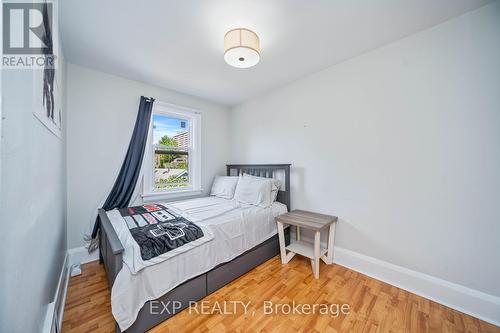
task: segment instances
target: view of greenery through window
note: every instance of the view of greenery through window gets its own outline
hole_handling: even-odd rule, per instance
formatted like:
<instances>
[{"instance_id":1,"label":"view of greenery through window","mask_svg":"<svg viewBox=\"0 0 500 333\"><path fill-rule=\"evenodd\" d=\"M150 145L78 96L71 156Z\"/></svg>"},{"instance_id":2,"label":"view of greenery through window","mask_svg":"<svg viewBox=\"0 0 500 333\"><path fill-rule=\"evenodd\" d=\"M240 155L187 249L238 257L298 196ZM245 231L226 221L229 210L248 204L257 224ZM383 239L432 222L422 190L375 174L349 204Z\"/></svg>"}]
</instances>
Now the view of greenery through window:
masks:
<instances>
[{"instance_id":1,"label":"view of greenery through window","mask_svg":"<svg viewBox=\"0 0 500 333\"><path fill-rule=\"evenodd\" d=\"M168 116L155 114L153 117L153 136L155 157L154 164L154 189L165 189L181 187L189 185L189 120L176 118Z\"/></svg>"}]
</instances>

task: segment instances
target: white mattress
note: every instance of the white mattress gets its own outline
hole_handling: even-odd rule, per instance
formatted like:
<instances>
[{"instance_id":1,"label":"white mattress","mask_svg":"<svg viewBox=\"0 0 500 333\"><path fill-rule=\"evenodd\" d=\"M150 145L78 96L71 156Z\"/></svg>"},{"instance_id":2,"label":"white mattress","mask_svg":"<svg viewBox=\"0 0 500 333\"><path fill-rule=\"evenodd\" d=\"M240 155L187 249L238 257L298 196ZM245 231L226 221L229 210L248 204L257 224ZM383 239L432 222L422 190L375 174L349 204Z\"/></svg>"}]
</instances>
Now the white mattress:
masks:
<instances>
[{"instance_id":1,"label":"white mattress","mask_svg":"<svg viewBox=\"0 0 500 333\"><path fill-rule=\"evenodd\" d=\"M249 205L235 204L230 200L213 197L207 197L164 204L176 209L187 218L208 229L215 236L212 240L177 255L155 265L145 267L134 275L126 264L118 274L112 288L111 297L112 312L122 331L126 329L132 325L145 302L156 299L186 281L210 270L220 264L231 260L277 233L274 217L287 212L286 206L278 202L274 202L270 208L263 208ZM230 201L235 208L230 210L219 208L227 206Z\"/></svg>"}]
</instances>

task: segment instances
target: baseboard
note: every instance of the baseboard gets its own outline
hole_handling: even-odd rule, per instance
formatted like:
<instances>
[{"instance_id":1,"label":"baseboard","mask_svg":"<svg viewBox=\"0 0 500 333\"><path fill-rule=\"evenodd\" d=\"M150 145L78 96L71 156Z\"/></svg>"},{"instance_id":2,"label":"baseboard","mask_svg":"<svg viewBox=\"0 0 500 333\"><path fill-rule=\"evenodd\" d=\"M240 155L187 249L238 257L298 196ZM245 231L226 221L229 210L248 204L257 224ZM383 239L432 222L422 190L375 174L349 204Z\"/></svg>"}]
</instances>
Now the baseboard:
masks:
<instances>
[{"instance_id":1,"label":"baseboard","mask_svg":"<svg viewBox=\"0 0 500 333\"><path fill-rule=\"evenodd\" d=\"M67 252L64 261L62 267L53 301L47 305L46 314L42 330L43 333L49 333L60 332L62 327L63 318L68 284L69 278L69 256Z\"/></svg>"},{"instance_id":2,"label":"baseboard","mask_svg":"<svg viewBox=\"0 0 500 333\"><path fill-rule=\"evenodd\" d=\"M69 267L70 267L76 264L82 264L98 260L99 258L99 251L97 250L89 254L87 248L83 247L74 248L68 250L69 260Z\"/></svg>"},{"instance_id":3,"label":"baseboard","mask_svg":"<svg viewBox=\"0 0 500 333\"><path fill-rule=\"evenodd\" d=\"M366 275L403 289L454 309L495 325L500 327L500 298L492 295L425 274L399 266L371 257L336 246L334 252L334 263L341 265Z\"/></svg>"},{"instance_id":4,"label":"baseboard","mask_svg":"<svg viewBox=\"0 0 500 333\"><path fill-rule=\"evenodd\" d=\"M65 256L64 262L61 271L56 291L56 295L54 297L54 301L47 305L46 315L42 331L44 333L51 333L56 332L54 329L57 325L57 331L60 333L63 320L65 303L71 267L76 264L81 264L93 261L98 260L98 251L95 251L90 255L85 247L81 247L68 250Z\"/></svg>"}]
</instances>

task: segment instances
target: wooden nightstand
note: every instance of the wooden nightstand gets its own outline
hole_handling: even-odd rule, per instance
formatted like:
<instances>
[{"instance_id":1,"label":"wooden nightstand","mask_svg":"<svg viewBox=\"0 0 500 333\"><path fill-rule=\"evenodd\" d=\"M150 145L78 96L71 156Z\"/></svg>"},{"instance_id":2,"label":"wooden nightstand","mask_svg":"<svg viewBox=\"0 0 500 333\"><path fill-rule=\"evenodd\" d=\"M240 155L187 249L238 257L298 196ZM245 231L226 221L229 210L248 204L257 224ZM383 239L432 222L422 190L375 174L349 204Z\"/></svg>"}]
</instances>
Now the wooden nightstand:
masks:
<instances>
[{"instance_id":1,"label":"wooden nightstand","mask_svg":"<svg viewBox=\"0 0 500 333\"><path fill-rule=\"evenodd\" d=\"M297 254L310 258L313 272L315 278L319 278L319 262L320 258L327 264L333 263L333 252L335 228L338 217L299 210L294 210L276 217L279 239L281 256L281 260L283 264L287 263ZM284 228L284 224L292 225L296 226L296 240L291 240L290 245L285 246ZM315 234L314 239L314 244L309 243L301 240L300 229L302 228L313 230ZM320 241L320 232L329 227L328 243L327 248L321 248Z\"/></svg>"}]
</instances>

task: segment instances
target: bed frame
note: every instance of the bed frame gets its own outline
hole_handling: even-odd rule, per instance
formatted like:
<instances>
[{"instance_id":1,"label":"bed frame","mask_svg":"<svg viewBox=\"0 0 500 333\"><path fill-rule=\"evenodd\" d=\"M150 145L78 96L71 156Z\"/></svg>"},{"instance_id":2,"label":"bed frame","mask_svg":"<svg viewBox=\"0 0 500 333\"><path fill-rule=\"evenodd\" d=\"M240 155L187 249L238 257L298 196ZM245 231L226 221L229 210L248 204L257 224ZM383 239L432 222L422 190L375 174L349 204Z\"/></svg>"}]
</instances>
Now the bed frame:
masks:
<instances>
[{"instance_id":1,"label":"bed frame","mask_svg":"<svg viewBox=\"0 0 500 333\"><path fill-rule=\"evenodd\" d=\"M189 306L190 302L199 300L205 297L273 257L279 254L279 246L278 235L272 237L230 261L219 265L211 270L185 282L153 301L169 304L168 311L160 311L162 314L152 314L150 310L150 301L146 302L140 311L134 324L125 331L129 333L144 332L166 320ZM99 235L99 261L104 264L110 288L112 287L115 279L122 266L122 254L124 249L104 209L99 209L100 224ZM227 164L227 175L239 175L244 173L262 177L273 178L277 172L284 172L285 189L278 192L277 201L285 204L290 212L290 164ZM178 309L173 309L174 301L179 301L182 306ZM289 232L287 229L285 235L287 245L289 242ZM117 324L115 332L121 332Z\"/></svg>"}]
</instances>

